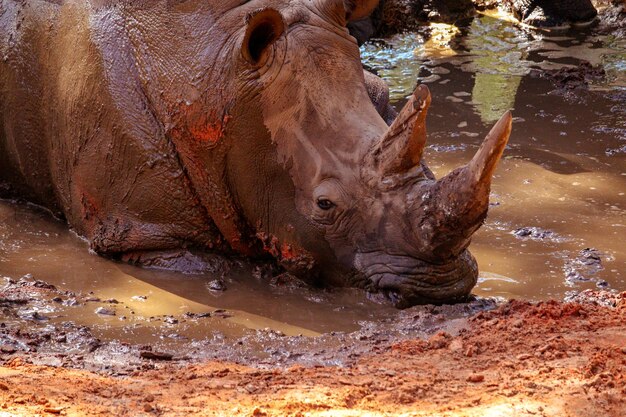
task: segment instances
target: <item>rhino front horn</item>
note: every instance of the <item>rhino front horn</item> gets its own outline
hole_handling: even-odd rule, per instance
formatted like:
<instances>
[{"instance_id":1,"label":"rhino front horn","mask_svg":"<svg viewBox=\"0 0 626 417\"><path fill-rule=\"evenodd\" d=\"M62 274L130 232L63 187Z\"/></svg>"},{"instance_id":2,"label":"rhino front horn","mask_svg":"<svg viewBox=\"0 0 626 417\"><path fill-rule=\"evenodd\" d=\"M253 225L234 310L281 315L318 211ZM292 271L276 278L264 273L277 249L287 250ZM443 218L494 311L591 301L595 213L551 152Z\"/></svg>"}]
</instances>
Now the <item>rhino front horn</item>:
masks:
<instances>
[{"instance_id":1,"label":"rhino front horn","mask_svg":"<svg viewBox=\"0 0 626 417\"><path fill-rule=\"evenodd\" d=\"M470 162L465 166L455 170L438 181L434 186L433 199L434 203L433 224L435 233L432 238L432 243L436 253L442 256L458 255L469 243L471 236L482 224L487 215L492 176L508 142L512 126L512 117L511 112L506 112L487 135L480 148Z\"/></svg>"},{"instance_id":2,"label":"rhino front horn","mask_svg":"<svg viewBox=\"0 0 626 417\"><path fill-rule=\"evenodd\" d=\"M488 187L490 187L492 175L499 161L508 142L512 127L512 115L510 111L507 111L494 126L485 139L477 153L468 165L467 168L471 177L476 184L483 183Z\"/></svg>"},{"instance_id":3,"label":"rhino front horn","mask_svg":"<svg viewBox=\"0 0 626 417\"><path fill-rule=\"evenodd\" d=\"M431 102L430 90L424 85L419 85L415 90L390 127L375 147L372 153L375 166L381 177L404 172L419 164L426 144L426 120L427 112Z\"/></svg>"}]
</instances>

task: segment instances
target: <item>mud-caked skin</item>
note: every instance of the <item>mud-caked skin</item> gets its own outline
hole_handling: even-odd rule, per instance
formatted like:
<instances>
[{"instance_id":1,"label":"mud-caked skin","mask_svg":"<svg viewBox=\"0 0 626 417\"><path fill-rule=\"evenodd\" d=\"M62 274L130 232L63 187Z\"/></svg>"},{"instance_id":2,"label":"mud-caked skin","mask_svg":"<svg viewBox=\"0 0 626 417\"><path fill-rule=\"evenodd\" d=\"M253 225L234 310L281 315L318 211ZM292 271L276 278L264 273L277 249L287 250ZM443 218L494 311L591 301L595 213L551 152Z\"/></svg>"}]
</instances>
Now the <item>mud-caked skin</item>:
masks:
<instances>
[{"instance_id":1,"label":"mud-caked skin","mask_svg":"<svg viewBox=\"0 0 626 417\"><path fill-rule=\"evenodd\" d=\"M471 163L437 182L421 160L426 137L425 116L431 98L426 87L418 87L390 128L369 98L380 95L380 86L366 84L356 43L346 29L347 21L364 18L378 2L336 0L142 1L104 0L32 1L0 0L0 178L4 195L20 195L60 213L97 253L115 258L161 266L177 251L198 251L275 258L284 268L310 282L359 287L387 294L400 308L422 302L450 302L468 295L477 280L477 264L467 249L471 236L486 216L491 175L509 137L511 117L504 115ZM196 265L195 260L187 258L175 265Z\"/></svg>"}]
</instances>

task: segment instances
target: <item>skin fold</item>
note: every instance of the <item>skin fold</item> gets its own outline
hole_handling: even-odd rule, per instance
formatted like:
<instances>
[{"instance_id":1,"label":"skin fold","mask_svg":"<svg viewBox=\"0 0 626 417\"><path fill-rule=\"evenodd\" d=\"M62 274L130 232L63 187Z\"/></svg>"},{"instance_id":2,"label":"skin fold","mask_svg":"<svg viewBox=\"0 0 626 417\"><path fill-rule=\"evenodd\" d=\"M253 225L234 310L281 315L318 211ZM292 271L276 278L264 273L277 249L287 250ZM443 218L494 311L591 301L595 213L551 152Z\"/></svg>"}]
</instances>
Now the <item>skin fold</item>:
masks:
<instances>
[{"instance_id":1,"label":"skin fold","mask_svg":"<svg viewBox=\"0 0 626 417\"><path fill-rule=\"evenodd\" d=\"M91 249L105 256L148 265L184 269L195 263L185 253L191 251L274 259L288 271L311 283L358 287L387 295L399 308L426 302L439 303L465 299L477 281L477 265L467 248L472 234L486 217L491 175L508 139L512 117L507 113L496 125L471 163L437 181L421 159L426 140L426 113L431 100L427 87L419 86L392 124L384 82L361 69L358 45L346 28L348 21L366 16L376 5L377 1L309 0L262 0L209 2L202 0L139 1L107 0L30 1L0 0L0 192L1 196L21 196L49 208L89 241Z\"/></svg>"}]
</instances>

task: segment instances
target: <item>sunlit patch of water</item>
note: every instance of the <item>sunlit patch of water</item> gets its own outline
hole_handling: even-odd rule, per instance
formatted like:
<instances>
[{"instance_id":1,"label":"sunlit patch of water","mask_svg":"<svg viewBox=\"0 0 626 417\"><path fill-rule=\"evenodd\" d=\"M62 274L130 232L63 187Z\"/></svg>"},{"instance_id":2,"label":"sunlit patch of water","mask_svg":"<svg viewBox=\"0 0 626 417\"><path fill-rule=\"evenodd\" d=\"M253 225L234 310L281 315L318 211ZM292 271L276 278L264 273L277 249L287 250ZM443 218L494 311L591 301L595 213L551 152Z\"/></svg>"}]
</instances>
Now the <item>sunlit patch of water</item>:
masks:
<instances>
[{"instance_id":1,"label":"sunlit patch of water","mask_svg":"<svg viewBox=\"0 0 626 417\"><path fill-rule=\"evenodd\" d=\"M514 22L505 15L497 13L478 17L440 44L447 52L428 53L429 31L395 36L384 43L372 43L362 47L363 59L391 85L392 99L399 107L417 83L427 83L434 97L428 121L429 137L426 160L439 177L469 160L494 121L506 110L512 109L515 117L511 140L494 180L491 213L485 225L475 237L471 248L478 260L482 272L477 289L478 294L540 299L550 297L562 298L571 290L601 287L626 290L626 227L625 169L626 165L626 41L592 28L575 31L537 31ZM585 62L604 70L604 76L585 79L587 86L579 90L561 89L538 73L576 67ZM580 268L579 256L587 248L597 249L602 267L594 270ZM533 228L544 232L520 237L515 231Z\"/></svg>"}]
</instances>

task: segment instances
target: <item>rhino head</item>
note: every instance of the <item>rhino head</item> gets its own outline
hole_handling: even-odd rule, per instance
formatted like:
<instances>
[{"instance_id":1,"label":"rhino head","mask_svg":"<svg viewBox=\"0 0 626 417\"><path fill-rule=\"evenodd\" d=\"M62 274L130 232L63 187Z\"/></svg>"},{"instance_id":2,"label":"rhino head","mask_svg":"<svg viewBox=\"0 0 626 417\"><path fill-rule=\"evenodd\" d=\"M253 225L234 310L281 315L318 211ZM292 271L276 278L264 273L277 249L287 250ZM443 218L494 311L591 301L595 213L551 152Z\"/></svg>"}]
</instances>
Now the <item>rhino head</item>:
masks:
<instances>
[{"instance_id":1,"label":"rhino head","mask_svg":"<svg viewBox=\"0 0 626 417\"><path fill-rule=\"evenodd\" d=\"M432 97L424 85L416 89L392 125L388 126L377 112L367 93L357 45L346 29L348 20L366 14L376 2L315 0L306 2L285 2L283 6L255 10L246 17L247 27L241 42L246 77L239 90L246 90L244 112L232 118L233 130L246 131L247 142L231 150L229 172L238 203L268 251L278 258L285 267L299 275L316 277L325 283L355 286L386 294L399 308L421 303L455 301L467 296L477 281L477 263L468 250L471 237L486 218L492 174L507 142L511 128L511 114L505 114L488 135L478 153L468 164L437 181L422 160L426 139L426 115ZM249 131L251 107L265 128L255 134Z\"/></svg>"},{"instance_id":2,"label":"rhino head","mask_svg":"<svg viewBox=\"0 0 626 417\"><path fill-rule=\"evenodd\" d=\"M368 94L357 44L346 28L348 22L366 16L378 2L369 0L274 0L230 1L218 4L199 0L172 2L174 10L161 25L151 24L129 33L131 45L151 108L172 142L189 186L197 197L196 204L207 213L223 240L207 244L186 236L186 243L239 252L253 256L270 254L289 271L313 283L358 287L385 294L399 307L428 302L447 302L465 298L477 281L477 264L467 249L471 237L486 217L491 176L506 144L512 124L508 113L498 122L471 163L437 181L421 159L426 141L425 119L431 99L426 86L417 87L391 127L381 118ZM157 9L145 11L148 23L163 18ZM107 38L107 45L117 42L123 34ZM140 20L142 14L133 11L133 19Z\"/></svg>"}]
</instances>

